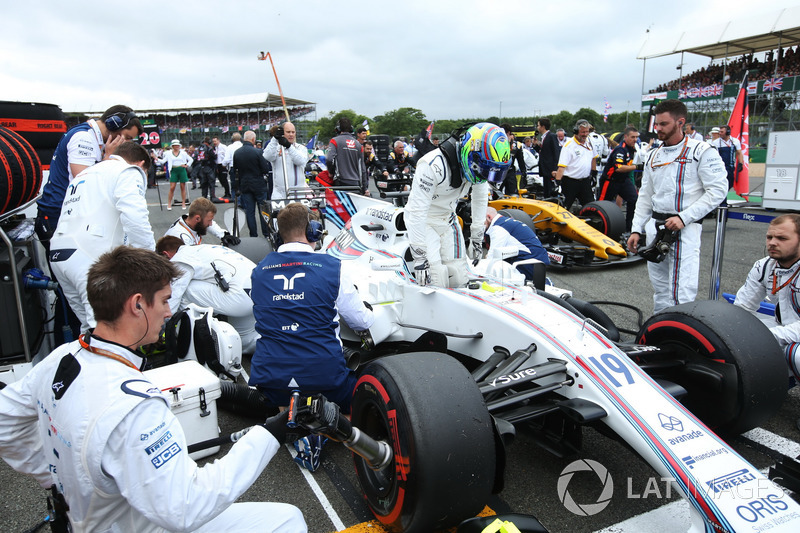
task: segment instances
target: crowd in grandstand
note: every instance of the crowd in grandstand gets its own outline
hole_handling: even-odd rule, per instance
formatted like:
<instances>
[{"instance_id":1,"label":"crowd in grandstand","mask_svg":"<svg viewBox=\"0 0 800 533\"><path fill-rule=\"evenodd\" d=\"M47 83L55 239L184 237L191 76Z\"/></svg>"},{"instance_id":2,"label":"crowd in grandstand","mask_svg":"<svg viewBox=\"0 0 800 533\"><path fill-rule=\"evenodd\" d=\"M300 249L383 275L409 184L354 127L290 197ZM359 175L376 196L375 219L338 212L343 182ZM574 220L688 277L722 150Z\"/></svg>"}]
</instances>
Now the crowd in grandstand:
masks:
<instances>
[{"instance_id":1,"label":"crowd in grandstand","mask_svg":"<svg viewBox=\"0 0 800 533\"><path fill-rule=\"evenodd\" d=\"M146 119L151 117L161 129L226 128L236 129L239 125L249 129L254 129L254 126L262 126L266 129L285 120L285 115L282 109L257 110L246 110L238 112L234 110L224 111L166 114L141 112L140 116ZM314 106L304 106L289 109L290 117L294 120L313 111ZM66 118L67 127L70 128L86 120L87 116L77 115Z\"/></svg>"},{"instance_id":2,"label":"crowd in grandstand","mask_svg":"<svg viewBox=\"0 0 800 533\"><path fill-rule=\"evenodd\" d=\"M679 89L679 83L681 88L686 89L704 87L716 84L740 83L745 71L749 72L749 80L753 81L778 77L793 76L800 75L800 47L781 49L776 52L770 50L761 61L752 54L741 56L727 63L713 63L678 79L673 80L658 86L649 92L659 92Z\"/></svg>"}]
</instances>

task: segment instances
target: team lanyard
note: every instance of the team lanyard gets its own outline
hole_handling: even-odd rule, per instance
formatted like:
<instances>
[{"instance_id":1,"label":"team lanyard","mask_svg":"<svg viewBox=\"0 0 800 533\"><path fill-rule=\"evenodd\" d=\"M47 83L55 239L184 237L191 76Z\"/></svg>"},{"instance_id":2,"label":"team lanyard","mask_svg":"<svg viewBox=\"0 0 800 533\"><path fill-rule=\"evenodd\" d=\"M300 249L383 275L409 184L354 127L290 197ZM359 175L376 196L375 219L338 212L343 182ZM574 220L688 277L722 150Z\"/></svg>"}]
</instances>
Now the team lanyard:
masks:
<instances>
[{"instance_id":1,"label":"team lanyard","mask_svg":"<svg viewBox=\"0 0 800 533\"><path fill-rule=\"evenodd\" d=\"M777 284L777 274L773 269L772 278L772 294L774 295L781 290L791 283L800 272L800 268L798 268L792 275L788 280L778 287Z\"/></svg>"},{"instance_id":2,"label":"team lanyard","mask_svg":"<svg viewBox=\"0 0 800 533\"><path fill-rule=\"evenodd\" d=\"M183 218L179 219L179 224L184 227L187 231L189 231L190 235L194 235L195 233L192 229L185 224ZM198 233L197 236L197 243L195 244L201 244L202 242L202 238Z\"/></svg>"},{"instance_id":3,"label":"team lanyard","mask_svg":"<svg viewBox=\"0 0 800 533\"><path fill-rule=\"evenodd\" d=\"M655 164L655 161L658 150L662 150L663 145L658 147L655 153L651 159L650 165L651 169L659 168L660 167L669 165L673 163L679 159L685 159L685 155L688 151L688 136L684 135L684 146L675 158L665 163ZM685 162L681 162L681 166L685 165Z\"/></svg>"},{"instance_id":4,"label":"team lanyard","mask_svg":"<svg viewBox=\"0 0 800 533\"><path fill-rule=\"evenodd\" d=\"M135 370L142 371L134 365L134 364L125 358L108 350L103 349L90 346L89 342L85 340L86 335L80 335L79 340L81 347L92 353L118 361L126 365ZM90 336L88 340L92 340Z\"/></svg>"}]
</instances>

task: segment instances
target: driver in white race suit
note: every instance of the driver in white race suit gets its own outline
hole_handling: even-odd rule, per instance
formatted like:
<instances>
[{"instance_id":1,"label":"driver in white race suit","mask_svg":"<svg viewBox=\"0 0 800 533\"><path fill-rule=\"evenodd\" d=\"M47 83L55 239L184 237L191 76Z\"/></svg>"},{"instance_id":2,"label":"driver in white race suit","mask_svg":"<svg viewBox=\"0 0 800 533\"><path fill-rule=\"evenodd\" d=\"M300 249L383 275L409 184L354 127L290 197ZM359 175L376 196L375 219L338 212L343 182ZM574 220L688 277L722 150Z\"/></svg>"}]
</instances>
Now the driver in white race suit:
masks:
<instances>
[{"instance_id":1,"label":"driver in white race suit","mask_svg":"<svg viewBox=\"0 0 800 533\"><path fill-rule=\"evenodd\" d=\"M254 352L258 335L255 330L255 320L253 312L253 303L250 296L252 271L256 265L246 257L227 247L216 245L186 245L179 237L165 236L160 239L156 245L156 252L167 257L181 269L181 276L173 281L170 305L172 314L192 303L202 307L212 307L215 314L225 315L226 320L238 333L241 339L243 353L250 354Z\"/></svg>"},{"instance_id":2,"label":"driver in white race suit","mask_svg":"<svg viewBox=\"0 0 800 533\"><path fill-rule=\"evenodd\" d=\"M146 363L137 349L158 339L164 320L169 317L170 280L179 274L175 266L154 252L122 245L100 257L89 271L87 290L98 322L94 331L56 349L21 379L0 390L0 456L15 470L33 476L44 489L53 486L65 497L72 532L173 532L266 531L292 533L307 531L301 512L292 505L264 502L232 503L249 488L287 439L298 438L287 429L288 411L252 428L233 445L225 456L200 468L189 456L186 435L163 393L141 371Z\"/></svg>"},{"instance_id":3,"label":"driver in white race suit","mask_svg":"<svg viewBox=\"0 0 800 533\"><path fill-rule=\"evenodd\" d=\"M460 286L468 281L468 268L466 259L464 238L455 211L457 201L471 191L471 204L470 247L467 252L475 261L481 258L484 229L489 193L488 181L497 184L501 184L510 165L510 144L504 131L492 123L478 123L468 128L458 138L451 136L436 149L428 153L418 161L411 192L405 210L405 217L411 253L414 259L416 275L419 283L447 287Z\"/></svg>"}]
</instances>

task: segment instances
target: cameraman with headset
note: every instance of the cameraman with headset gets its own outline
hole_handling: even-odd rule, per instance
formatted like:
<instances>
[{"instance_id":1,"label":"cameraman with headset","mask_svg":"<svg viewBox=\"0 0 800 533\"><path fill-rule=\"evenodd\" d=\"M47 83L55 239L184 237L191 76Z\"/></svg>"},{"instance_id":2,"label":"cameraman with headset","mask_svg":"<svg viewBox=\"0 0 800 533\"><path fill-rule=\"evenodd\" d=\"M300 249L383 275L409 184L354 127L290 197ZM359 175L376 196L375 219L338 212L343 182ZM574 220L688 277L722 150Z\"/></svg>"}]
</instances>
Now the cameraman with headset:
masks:
<instances>
[{"instance_id":1,"label":"cameraman with headset","mask_svg":"<svg viewBox=\"0 0 800 533\"><path fill-rule=\"evenodd\" d=\"M339 335L339 314L355 332L365 332L373 325L373 311L361 300L353 282L342 268L340 260L330 255L314 253L314 245L322 236L322 225L302 203L291 203L278 214L277 223L283 244L273 253L267 255L252 272L251 291L257 332L260 336L252 359L250 385L256 386L274 406L287 406L294 389L306 396L319 391L329 400L338 404L344 413L349 413L351 397L356 381L355 373L347 368ZM301 464L313 472L319 465L319 450L323 442L320 437L311 436L304 442L307 447L311 443L312 449L298 450Z\"/></svg>"},{"instance_id":2,"label":"cameraman with headset","mask_svg":"<svg viewBox=\"0 0 800 533\"><path fill-rule=\"evenodd\" d=\"M641 234L650 220L660 221L666 230L677 232L676 241L660 262L648 262L648 272L654 291L654 313L671 306L695 300L698 285L701 224L702 219L722 202L728 190L725 167L718 153L708 143L689 138L683 130L687 114L687 107L678 100L671 99L660 102L654 109L657 135L662 144L648 153L643 169L643 176L632 224L632 232L627 242L629 251L637 253ZM647 234L648 247L656 241L657 233L649 228Z\"/></svg>"}]
</instances>

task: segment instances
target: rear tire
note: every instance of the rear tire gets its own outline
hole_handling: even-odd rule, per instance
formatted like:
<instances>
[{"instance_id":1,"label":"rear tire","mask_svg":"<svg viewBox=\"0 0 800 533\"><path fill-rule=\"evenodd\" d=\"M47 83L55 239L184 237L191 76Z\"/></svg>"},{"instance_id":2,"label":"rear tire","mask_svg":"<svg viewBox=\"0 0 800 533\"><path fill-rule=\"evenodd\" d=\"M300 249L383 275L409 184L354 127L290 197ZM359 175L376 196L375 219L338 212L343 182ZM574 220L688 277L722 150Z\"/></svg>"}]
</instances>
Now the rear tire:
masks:
<instances>
[{"instance_id":1,"label":"rear tire","mask_svg":"<svg viewBox=\"0 0 800 533\"><path fill-rule=\"evenodd\" d=\"M352 423L370 436L391 443L394 455L394 461L381 471L372 471L360 457L355 456L356 472L371 510L383 525L392 531L427 532L454 526L481 511L488 501L495 478L496 458L493 424L480 392L465 367L445 354L428 352L396 355L379 359L369 364L357 382L352 403Z\"/></svg>"},{"instance_id":2,"label":"rear tire","mask_svg":"<svg viewBox=\"0 0 800 533\"><path fill-rule=\"evenodd\" d=\"M613 202L603 200L589 203L580 210L579 216L583 218L588 218L587 223L591 226L615 241L619 241L623 232L625 231L625 217L620 208Z\"/></svg>"},{"instance_id":3,"label":"rear tire","mask_svg":"<svg viewBox=\"0 0 800 533\"><path fill-rule=\"evenodd\" d=\"M643 325L635 342L672 349L681 365L659 375L684 387L689 393L683 403L700 419L719 434L731 436L740 434L763 423L779 409L787 394L788 374L782 350L768 328L759 320L744 309L724 302L708 301L698 301L672 307L653 316Z\"/></svg>"}]
</instances>

